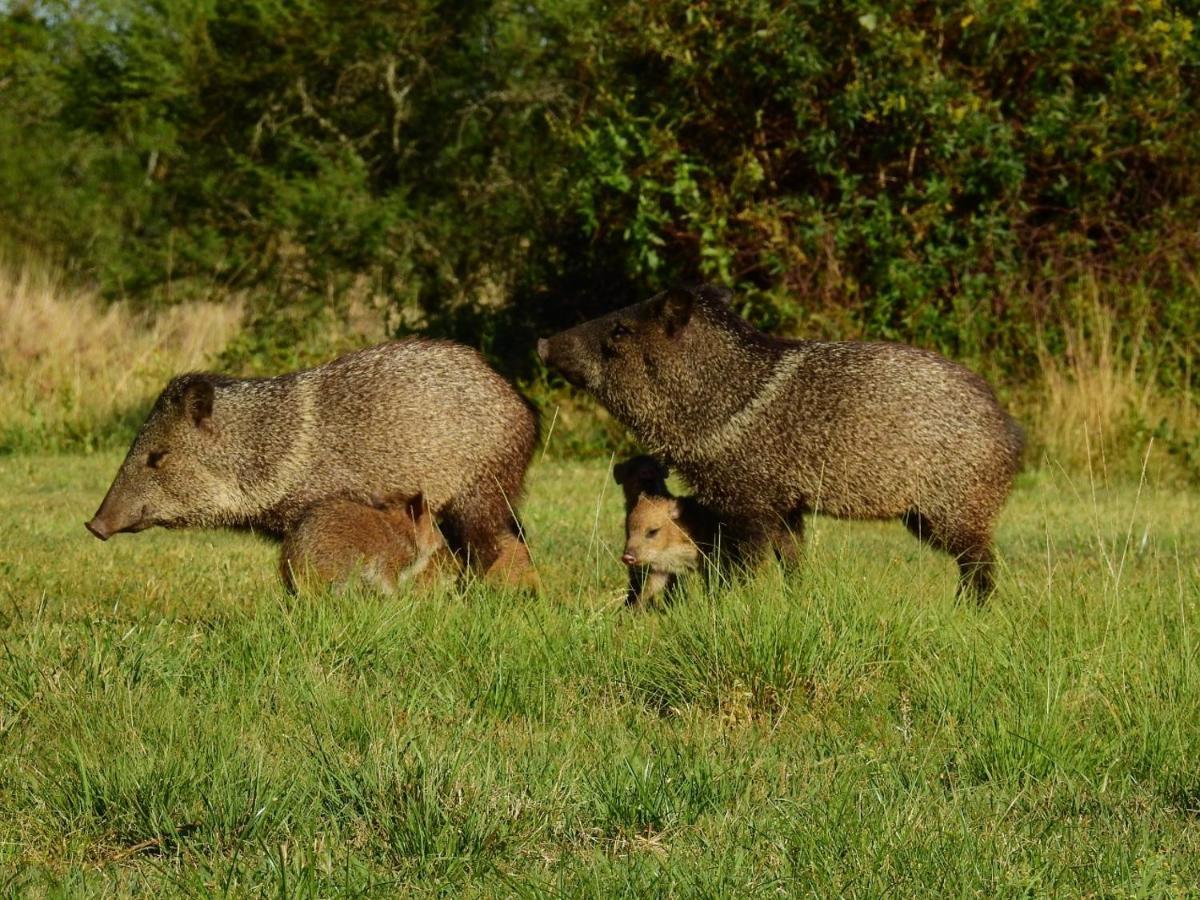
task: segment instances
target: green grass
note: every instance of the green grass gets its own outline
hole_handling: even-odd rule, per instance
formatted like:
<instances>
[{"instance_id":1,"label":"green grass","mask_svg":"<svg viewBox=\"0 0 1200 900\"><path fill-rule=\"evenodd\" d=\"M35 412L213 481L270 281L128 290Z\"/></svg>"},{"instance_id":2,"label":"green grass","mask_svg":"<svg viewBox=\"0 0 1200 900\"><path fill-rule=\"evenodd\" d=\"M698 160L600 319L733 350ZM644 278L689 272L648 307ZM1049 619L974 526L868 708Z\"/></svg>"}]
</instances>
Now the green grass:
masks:
<instances>
[{"instance_id":1,"label":"green grass","mask_svg":"<svg viewBox=\"0 0 1200 900\"><path fill-rule=\"evenodd\" d=\"M274 546L247 534L157 531L98 543L83 530L119 461L117 456L0 457L0 893L83 896L151 892L167 895L729 895L1188 895L1200 881L1200 573L1197 494L1131 485L1099 487L1057 472L1025 475L1000 525L1001 589L986 610L954 602L954 567L893 525L816 521L803 571L788 580L773 568L706 598L697 584L667 612L638 614L623 609L619 500L602 464L546 464L534 469L525 514L548 592L538 600L475 586L431 595L288 597L276 581Z\"/></svg>"}]
</instances>

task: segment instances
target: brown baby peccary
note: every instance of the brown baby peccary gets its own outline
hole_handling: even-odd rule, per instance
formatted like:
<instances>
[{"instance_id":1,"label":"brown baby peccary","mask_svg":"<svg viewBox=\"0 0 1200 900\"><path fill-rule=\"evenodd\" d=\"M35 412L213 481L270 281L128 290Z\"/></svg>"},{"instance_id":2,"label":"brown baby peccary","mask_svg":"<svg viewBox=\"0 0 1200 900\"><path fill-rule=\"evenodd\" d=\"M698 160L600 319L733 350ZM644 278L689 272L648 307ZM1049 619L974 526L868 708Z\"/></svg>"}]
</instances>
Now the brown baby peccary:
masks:
<instances>
[{"instance_id":1,"label":"brown baby peccary","mask_svg":"<svg viewBox=\"0 0 1200 900\"><path fill-rule=\"evenodd\" d=\"M654 496L669 496L666 481L668 470L659 461L648 455L639 455L617 464L613 467L613 478L621 486L624 498L626 522L628 526L629 515L643 494ZM637 604L642 596L647 570L643 565L628 566L628 586L626 594L626 605Z\"/></svg>"},{"instance_id":2,"label":"brown baby peccary","mask_svg":"<svg viewBox=\"0 0 1200 900\"><path fill-rule=\"evenodd\" d=\"M153 526L253 528L282 538L317 503L339 498L367 503L373 496L423 496L438 517L449 544L482 572L493 572L503 556L502 579L517 577L530 562L514 512L537 437L537 415L529 404L471 348L448 342L412 338L364 349L315 368L270 379L239 379L203 373L173 378L157 400L88 529L100 539Z\"/></svg>"},{"instance_id":3,"label":"brown baby peccary","mask_svg":"<svg viewBox=\"0 0 1200 900\"><path fill-rule=\"evenodd\" d=\"M994 588L992 530L1018 470L1023 434L981 377L935 353L896 343L780 340L755 330L730 308L728 292L706 286L673 290L539 341L539 355L575 384L590 392L652 451L694 486L697 498L722 520L723 549L774 547L786 559L796 559L805 513L818 512L844 518L902 520L914 534L958 560L961 587L984 599Z\"/></svg>"},{"instance_id":4,"label":"brown baby peccary","mask_svg":"<svg viewBox=\"0 0 1200 900\"><path fill-rule=\"evenodd\" d=\"M420 578L432 571L431 562L446 546L427 505L421 496L411 498L388 498L369 505L349 500L332 500L316 504L285 537L281 548L280 569L285 585L293 592L302 586L345 586L357 577L385 592L393 591L402 581Z\"/></svg>"},{"instance_id":5,"label":"brown baby peccary","mask_svg":"<svg viewBox=\"0 0 1200 900\"><path fill-rule=\"evenodd\" d=\"M665 492L658 494L640 494L626 516L626 541L621 561L630 567L632 592L634 571L643 572L633 604L644 606L672 587L678 576L700 569L716 551L718 536L718 522L711 512L692 497L675 497Z\"/></svg>"}]
</instances>

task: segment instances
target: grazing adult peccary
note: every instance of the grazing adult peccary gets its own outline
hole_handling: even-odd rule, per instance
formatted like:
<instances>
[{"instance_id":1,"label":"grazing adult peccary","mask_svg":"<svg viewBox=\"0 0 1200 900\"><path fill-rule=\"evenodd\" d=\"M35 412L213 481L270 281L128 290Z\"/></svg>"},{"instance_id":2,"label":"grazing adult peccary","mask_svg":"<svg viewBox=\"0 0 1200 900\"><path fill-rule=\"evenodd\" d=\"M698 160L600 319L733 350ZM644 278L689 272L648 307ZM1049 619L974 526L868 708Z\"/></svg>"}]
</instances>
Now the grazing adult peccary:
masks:
<instances>
[{"instance_id":1,"label":"grazing adult peccary","mask_svg":"<svg viewBox=\"0 0 1200 900\"><path fill-rule=\"evenodd\" d=\"M280 558L281 576L289 590L294 591L302 585L344 586L357 576L385 592L394 590L402 580L420 578L429 571L432 560L445 545L427 504L420 495L410 498L388 498L374 501L369 505L349 500L331 500L315 504L284 538Z\"/></svg>"},{"instance_id":2,"label":"grazing adult peccary","mask_svg":"<svg viewBox=\"0 0 1200 900\"><path fill-rule=\"evenodd\" d=\"M796 558L804 514L814 511L845 518L874 519L900 518L915 535L957 559L961 585L983 599L993 588L992 526L1010 490L1022 449L1023 435L982 378L934 353L895 343L778 340L755 330L730 308L728 292L709 286L675 289L539 341L539 355L569 380L593 394L654 453L680 472L723 523L723 552L733 539L753 548L772 543L785 558Z\"/></svg>"},{"instance_id":3,"label":"grazing adult peccary","mask_svg":"<svg viewBox=\"0 0 1200 900\"><path fill-rule=\"evenodd\" d=\"M314 504L334 498L369 502L371 497L421 494L439 518L448 542L477 568L505 581L525 580L530 561L514 513L537 438L537 417L533 408L472 349L449 342L413 339L366 348L312 369L272 378L240 379L208 374L188 374L173 379L159 396L88 529L100 539L150 526L250 527L282 538Z\"/></svg>"}]
</instances>

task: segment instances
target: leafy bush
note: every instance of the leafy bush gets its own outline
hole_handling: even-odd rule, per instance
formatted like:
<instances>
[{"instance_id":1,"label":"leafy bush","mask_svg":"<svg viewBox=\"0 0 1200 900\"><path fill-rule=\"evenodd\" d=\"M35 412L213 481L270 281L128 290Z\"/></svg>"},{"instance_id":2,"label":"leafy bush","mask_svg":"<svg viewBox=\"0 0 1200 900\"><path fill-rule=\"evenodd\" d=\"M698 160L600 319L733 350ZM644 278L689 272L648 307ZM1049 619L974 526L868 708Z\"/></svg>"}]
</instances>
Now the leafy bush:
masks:
<instances>
[{"instance_id":1,"label":"leafy bush","mask_svg":"<svg viewBox=\"0 0 1200 900\"><path fill-rule=\"evenodd\" d=\"M265 329L281 304L313 309L357 292L388 298L400 327L432 330L478 343L509 372L529 374L531 335L644 295L675 279L709 279L737 287L747 312L762 325L781 330L913 339L1020 374L1036 367L1039 346L1061 344L1059 297L1082 278L1141 283L1152 300L1150 342L1174 334L1184 361L1200 326L1194 301L1200 111L1195 0L860 1L599 3L595 0L336 2L329 0L113 0L92 4L28 0L0 16L0 222L13 242L56 257L110 295L163 304L224 288L257 288ZM1165 379L1195 370L1165 366Z\"/></svg>"}]
</instances>

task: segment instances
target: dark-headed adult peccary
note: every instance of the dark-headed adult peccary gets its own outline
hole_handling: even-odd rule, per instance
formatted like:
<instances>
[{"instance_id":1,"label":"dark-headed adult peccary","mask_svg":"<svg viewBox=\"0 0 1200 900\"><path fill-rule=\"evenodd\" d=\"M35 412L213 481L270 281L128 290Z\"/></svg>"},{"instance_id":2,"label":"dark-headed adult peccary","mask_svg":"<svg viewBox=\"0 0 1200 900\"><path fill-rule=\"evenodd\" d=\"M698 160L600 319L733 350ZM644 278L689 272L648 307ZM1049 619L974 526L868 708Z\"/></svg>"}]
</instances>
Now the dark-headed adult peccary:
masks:
<instances>
[{"instance_id":1,"label":"dark-headed adult peccary","mask_svg":"<svg viewBox=\"0 0 1200 900\"><path fill-rule=\"evenodd\" d=\"M1017 471L1023 436L983 379L938 354L895 343L778 340L755 330L730 308L728 292L706 286L673 290L539 341L538 354L575 384L590 392L635 434L644 445L693 484L698 499L722 521L722 551L738 542L756 549L771 545L786 559L795 557L804 513L815 512L856 519L901 519L914 534L958 560L961 586L983 599L994 588L992 529Z\"/></svg>"},{"instance_id":2,"label":"dark-headed adult peccary","mask_svg":"<svg viewBox=\"0 0 1200 900\"><path fill-rule=\"evenodd\" d=\"M449 543L479 569L506 581L525 581L530 561L513 512L537 438L537 415L530 405L472 349L449 342L413 339L363 349L316 368L272 378L242 379L194 373L174 378L158 398L88 529L101 539L154 526L244 527L283 537L314 504L335 498L369 503L372 497L422 495L441 523Z\"/></svg>"}]
</instances>

